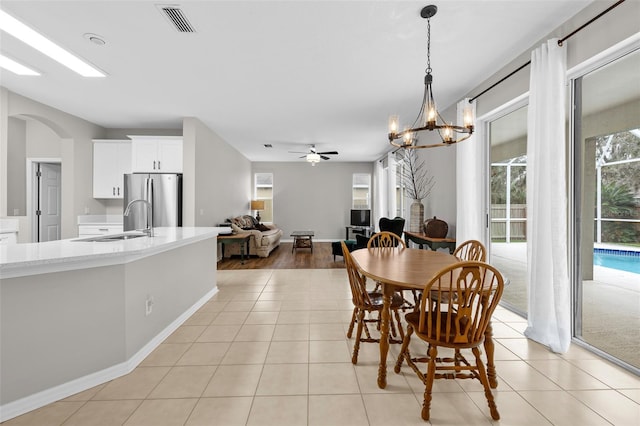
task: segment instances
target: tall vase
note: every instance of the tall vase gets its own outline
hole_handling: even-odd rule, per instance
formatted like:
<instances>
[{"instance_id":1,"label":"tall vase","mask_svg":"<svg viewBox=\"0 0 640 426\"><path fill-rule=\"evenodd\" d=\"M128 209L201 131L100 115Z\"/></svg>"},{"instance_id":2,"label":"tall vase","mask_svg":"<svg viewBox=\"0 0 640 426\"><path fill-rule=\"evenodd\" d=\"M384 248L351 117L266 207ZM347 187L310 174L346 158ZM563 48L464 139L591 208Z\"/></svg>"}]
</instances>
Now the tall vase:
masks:
<instances>
[{"instance_id":1,"label":"tall vase","mask_svg":"<svg viewBox=\"0 0 640 426\"><path fill-rule=\"evenodd\" d=\"M424 221L424 206L420 200L414 200L410 207L410 218L409 231L412 232L418 233L422 232L422 228Z\"/></svg>"}]
</instances>

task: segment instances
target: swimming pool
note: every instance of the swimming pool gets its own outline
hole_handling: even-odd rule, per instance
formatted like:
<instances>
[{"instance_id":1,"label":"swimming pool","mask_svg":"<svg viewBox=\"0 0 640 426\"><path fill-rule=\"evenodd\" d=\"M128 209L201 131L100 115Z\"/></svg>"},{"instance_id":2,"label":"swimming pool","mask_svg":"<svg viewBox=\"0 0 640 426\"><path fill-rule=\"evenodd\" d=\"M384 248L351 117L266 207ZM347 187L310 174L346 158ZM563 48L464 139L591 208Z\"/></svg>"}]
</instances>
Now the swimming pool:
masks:
<instances>
[{"instance_id":1,"label":"swimming pool","mask_svg":"<svg viewBox=\"0 0 640 426\"><path fill-rule=\"evenodd\" d=\"M594 249L594 265L597 265L609 268L621 270L638 274L640 274L640 252L610 249Z\"/></svg>"}]
</instances>

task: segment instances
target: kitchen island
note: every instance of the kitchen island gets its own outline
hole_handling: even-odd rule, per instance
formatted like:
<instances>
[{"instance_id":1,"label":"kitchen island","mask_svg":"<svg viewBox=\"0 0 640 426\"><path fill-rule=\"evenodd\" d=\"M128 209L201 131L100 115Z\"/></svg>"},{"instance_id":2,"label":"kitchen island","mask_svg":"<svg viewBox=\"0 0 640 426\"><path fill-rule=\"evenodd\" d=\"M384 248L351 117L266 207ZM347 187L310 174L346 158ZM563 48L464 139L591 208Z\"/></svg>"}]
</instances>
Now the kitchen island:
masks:
<instances>
[{"instance_id":1,"label":"kitchen island","mask_svg":"<svg viewBox=\"0 0 640 426\"><path fill-rule=\"evenodd\" d=\"M217 292L216 282L217 234L229 231L224 228L154 228L154 235L108 242L77 239L41 243L0 246L0 376L2 380L0 392L0 422L7 419L129 373L167 337Z\"/></svg>"}]
</instances>

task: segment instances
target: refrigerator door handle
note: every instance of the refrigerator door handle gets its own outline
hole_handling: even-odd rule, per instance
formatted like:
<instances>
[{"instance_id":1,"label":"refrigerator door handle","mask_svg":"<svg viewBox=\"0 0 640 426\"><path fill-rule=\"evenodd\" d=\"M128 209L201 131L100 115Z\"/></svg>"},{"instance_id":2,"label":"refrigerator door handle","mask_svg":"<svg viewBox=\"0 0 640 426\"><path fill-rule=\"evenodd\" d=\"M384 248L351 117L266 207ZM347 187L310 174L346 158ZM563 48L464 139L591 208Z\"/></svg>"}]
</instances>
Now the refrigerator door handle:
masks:
<instances>
[{"instance_id":1,"label":"refrigerator door handle","mask_svg":"<svg viewBox=\"0 0 640 426\"><path fill-rule=\"evenodd\" d=\"M148 226L151 230L153 227L154 203L154 182L153 178L148 178L148 184L147 201L149 202L150 206L149 210L148 211L148 215L147 223L148 221Z\"/></svg>"}]
</instances>

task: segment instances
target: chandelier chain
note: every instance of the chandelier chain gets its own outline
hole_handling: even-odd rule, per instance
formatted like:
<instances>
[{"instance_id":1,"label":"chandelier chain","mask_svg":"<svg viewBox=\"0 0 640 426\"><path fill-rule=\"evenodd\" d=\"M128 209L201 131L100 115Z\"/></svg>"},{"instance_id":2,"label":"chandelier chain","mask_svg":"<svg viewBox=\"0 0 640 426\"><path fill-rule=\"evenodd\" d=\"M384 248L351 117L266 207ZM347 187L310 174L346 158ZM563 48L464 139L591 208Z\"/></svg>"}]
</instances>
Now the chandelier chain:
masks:
<instances>
[{"instance_id":1,"label":"chandelier chain","mask_svg":"<svg viewBox=\"0 0 640 426\"><path fill-rule=\"evenodd\" d=\"M427 37L427 67L425 71L428 74L432 72L430 58L430 19L431 18L427 19L427 28L428 32Z\"/></svg>"}]
</instances>

